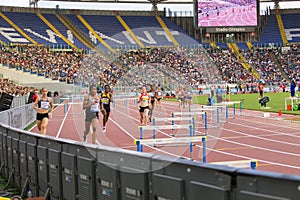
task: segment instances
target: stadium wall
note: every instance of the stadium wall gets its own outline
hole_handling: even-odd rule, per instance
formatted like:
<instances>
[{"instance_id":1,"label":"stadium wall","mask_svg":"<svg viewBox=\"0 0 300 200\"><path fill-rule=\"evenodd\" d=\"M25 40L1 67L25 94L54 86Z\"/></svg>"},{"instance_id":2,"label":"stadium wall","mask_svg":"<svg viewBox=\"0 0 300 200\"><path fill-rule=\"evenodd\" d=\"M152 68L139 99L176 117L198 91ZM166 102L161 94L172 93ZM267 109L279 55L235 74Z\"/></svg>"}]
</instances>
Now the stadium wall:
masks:
<instances>
[{"instance_id":1,"label":"stadium wall","mask_svg":"<svg viewBox=\"0 0 300 200\"><path fill-rule=\"evenodd\" d=\"M154 16L154 12L152 11L122 11L114 10L116 11L110 10L91 10L71 9L61 9L41 8L36 9L32 8L22 7L18 7L0 6L0 11L3 12L19 12L32 13L37 12L45 14L54 14L58 11L63 14L71 14L90 15L114 15L118 14L122 16ZM159 11L158 10L157 15L162 16L166 15L164 11Z\"/></svg>"},{"instance_id":2,"label":"stadium wall","mask_svg":"<svg viewBox=\"0 0 300 200\"><path fill-rule=\"evenodd\" d=\"M294 8L296 9L281 9L279 10L280 14L299 14L300 13L300 9L298 8ZM271 14L276 14L276 9L272 9L274 10L271 10Z\"/></svg>"},{"instance_id":3,"label":"stadium wall","mask_svg":"<svg viewBox=\"0 0 300 200\"><path fill-rule=\"evenodd\" d=\"M273 200L286 199L295 200L299 198L300 192L300 177L296 176L245 169L240 169L223 166L206 164L182 159L137 152L116 148L95 145L41 135L13 128L14 124L8 125L0 122L0 155L1 173L5 179L12 178L11 182L20 190L24 188L30 188L35 196L46 196L52 199L62 199L67 200L120 199L124 200L131 199L139 200L158 199L164 200L171 199L181 199L190 200L194 199L223 200ZM20 115L27 115L25 111Z\"/></svg>"}]
</instances>

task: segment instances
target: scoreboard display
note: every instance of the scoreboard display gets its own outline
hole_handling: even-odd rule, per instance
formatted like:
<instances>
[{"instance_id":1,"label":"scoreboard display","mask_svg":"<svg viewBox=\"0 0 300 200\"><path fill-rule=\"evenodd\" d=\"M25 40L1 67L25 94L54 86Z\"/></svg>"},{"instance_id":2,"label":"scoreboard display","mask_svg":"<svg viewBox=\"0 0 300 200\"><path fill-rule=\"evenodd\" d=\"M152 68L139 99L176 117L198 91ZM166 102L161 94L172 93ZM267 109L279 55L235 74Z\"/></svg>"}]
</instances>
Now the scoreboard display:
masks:
<instances>
[{"instance_id":1,"label":"scoreboard display","mask_svg":"<svg viewBox=\"0 0 300 200\"><path fill-rule=\"evenodd\" d=\"M197 0L195 3L195 13L196 25L198 28L213 27L221 27L219 28L228 27L254 27L258 26L259 8L259 4L258 0Z\"/></svg>"}]
</instances>

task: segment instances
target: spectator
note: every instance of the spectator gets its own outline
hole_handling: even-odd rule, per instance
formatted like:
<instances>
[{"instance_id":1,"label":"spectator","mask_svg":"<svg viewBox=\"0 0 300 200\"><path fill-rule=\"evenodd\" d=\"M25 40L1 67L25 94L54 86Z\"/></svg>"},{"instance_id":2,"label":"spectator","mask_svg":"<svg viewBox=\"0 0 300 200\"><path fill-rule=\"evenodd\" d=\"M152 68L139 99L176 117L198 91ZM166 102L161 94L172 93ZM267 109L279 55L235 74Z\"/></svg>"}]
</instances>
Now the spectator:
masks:
<instances>
[{"instance_id":1,"label":"spectator","mask_svg":"<svg viewBox=\"0 0 300 200\"><path fill-rule=\"evenodd\" d=\"M38 97L39 97L38 94L38 90L35 90L31 100L33 102L35 102Z\"/></svg>"},{"instance_id":2,"label":"spectator","mask_svg":"<svg viewBox=\"0 0 300 200\"><path fill-rule=\"evenodd\" d=\"M260 81L258 86L259 94L259 98L263 98L263 90L264 88L263 83L264 82Z\"/></svg>"},{"instance_id":3,"label":"spectator","mask_svg":"<svg viewBox=\"0 0 300 200\"><path fill-rule=\"evenodd\" d=\"M219 85L216 91L217 103L221 103L223 100L223 90L220 85Z\"/></svg>"},{"instance_id":4,"label":"spectator","mask_svg":"<svg viewBox=\"0 0 300 200\"><path fill-rule=\"evenodd\" d=\"M290 88L291 97L295 97L295 92L296 84L294 79L291 81Z\"/></svg>"},{"instance_id":5,"label":"spectator","mask_svg":"<svg viewBox=\"0 0 300 200\"><path fill-rule=\"evenodd\" d=\"M214 105L214 101L213 97L209 96L208 99L207 106L213 106Z\"/></svg>"}]
</instances>

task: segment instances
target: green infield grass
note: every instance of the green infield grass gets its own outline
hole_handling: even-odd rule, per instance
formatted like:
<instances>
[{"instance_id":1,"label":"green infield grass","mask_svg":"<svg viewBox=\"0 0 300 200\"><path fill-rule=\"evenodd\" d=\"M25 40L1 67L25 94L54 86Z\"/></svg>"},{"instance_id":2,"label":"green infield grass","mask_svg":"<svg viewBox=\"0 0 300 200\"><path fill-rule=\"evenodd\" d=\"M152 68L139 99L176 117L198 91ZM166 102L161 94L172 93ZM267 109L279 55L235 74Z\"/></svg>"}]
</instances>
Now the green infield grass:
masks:
<instances>
[{"instance_id":1,"label":"green infield grass","mask_svg":"<svg viewBox=\"0 0 300 200\"><path fill-rule=\"evenodd\" d=\"M264 96L268 96L270 101L266 104L266 108L262 107L259 103L258 93L250 94L235 94L227 95L225 96L225 100L234 101L242 101L243 103L243 108L251 110L256 110L272 112L277 112L282 111L282 113L289 114L294 114L298 115L300 114L300 110L293 111L287 110L285 110L285 98L290 97L290 93L288 92L283 93L283 92L276 93L272 92L268 93L264 93ZM202 95L198 96L194 96L193 99L193 103L206 105L208 100L208 96L206 95ZM177 101L177 99L175 98L171 98L166 100L170 101ZM291 104L290 99L287 103L287 104ZM296 102L294 100L294 104L297 104ZM300 97L299 99L299 103L300 105ZM300 93L297 94L300 95ZM216 97L215 100L216 102Z\"/></svg>"}]
</instances>

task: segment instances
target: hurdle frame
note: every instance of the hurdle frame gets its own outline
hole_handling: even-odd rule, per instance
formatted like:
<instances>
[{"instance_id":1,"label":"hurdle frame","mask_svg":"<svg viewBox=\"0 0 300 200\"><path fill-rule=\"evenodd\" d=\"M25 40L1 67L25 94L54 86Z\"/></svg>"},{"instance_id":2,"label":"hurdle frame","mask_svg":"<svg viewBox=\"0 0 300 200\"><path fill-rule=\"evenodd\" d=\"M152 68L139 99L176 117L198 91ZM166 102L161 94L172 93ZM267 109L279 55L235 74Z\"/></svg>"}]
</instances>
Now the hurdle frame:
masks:
<instances>
[{"instance_id":1,"label":"hurdle frame","mask_svg":"<svg viewBox=\"0 0 300 200\"><path fill-rule=\"evenodd\" d=\"M195 118L197 117L185 117L177 118L173 117L169 118L155 118L155 116L152 120L152 125L155 126L156 126L156 122L161 121L170 122L171 120L171 125L175 125L175 121L182 121L186 120L190 121L191 122L189 123L193 125L192 129L193 127L193 136L195 136ZM172 129L172 136L174 136L174 129ZM153 134L155 134L156 130L153 130Z\"/></svg>"},{"instance_id":2,"label":"hurdle frame","mask_svg":"<svg viewBox=\"0 0 300 200\"><path fill-rule=\"evenodd\" d=\"M254 159L250 159L252 160L241 160L229 161L213 162L209 164L221 165L233 167L238 168L245 168L249 167L253 170L255 170L257 168L258 164L258 160ZM238 167L241 166L243 167Z\"/></svg>"},{"instance_id":3,"label":"hurdle frame","mask_svg":"<svg viewBox=\"0 0 300 200\"><path fill-rule=\"evenodd\" d=\"M171 117L173 117L174 119L175 115L182 115L180 116L189 115L191 118L193 115L193 118L196 114L196 116L199 115L199 116L202 115L200 116L204 115L204 129L206 130L208 129L207 122L207 113L205 112L171 112Z\"/></svg>"},{"instance_id":4,"label":"hurdle frame","mask_svg":"<svg viewBox=\"0 0 300 200\"><path fill-rule=\"evenodd\" d=\"M186 128L184 129L189 129L190 137L194 136L193 135L193 124L185 124L183 125L166 125L162 126L164 125L157 126L159 125L153 126L140 126L138 127L140 134L140 139L143 139L143 131L150 130L154 131L153 132L153 134L152 138L155 139L156 139L156 130L168 130L177 129L181 129Z\"/></svg>"},{"instance_id":5,"label":"hurdle frame","mask_svg":"<svg viewBox=\"0 0 300 200\"><path fill-rule=\"evenodd\" d=\"M207 136L194 136L190 137L182 137L174 138L176 137L166 138L162 138L156 139L158 138L152 139L136 139L135 138L134 143L137 147L137 151L139 152L143 152L143 145L157 145L173 143L189 143L189 145L190 159L193 160L193 143L196 142L201 141L202 143L202 162L205 163L207 162L206 149Z\"/></svg>"},{"instance_id":6,"label":"hurdle frame","mask_svg":"<svg viewBox=\"0 0 300 200\"><path fill-rule=\"evenodd\" d=\"M227 112L226 110L227 116L226 115L227 120L229 117L229 113L228 109L231 104L233 107L233 115L235 119L236 113L236 109L237 109L236 105L239 104L239 110L241 114L242 112L242 103L243 105L242 101L231 101L233 102L229 101L231 102L226 102L216 103L213 105L221 105L226 106L226 108Z\"/></svg>"},{"instance_id":7,"label":"hurdle frame","mask_svg":"<svg viewBox=\"0 0 300 200\"><path fill-rule=\"evenodd\" d=\"M214 128L219 128L221 122L226 123L228 122L227 116L228 118L228 108L225 108L227 107L223 105L219 105L213 106L202 105L201 108L197 108L192 110L193 111L200 111L208 113L207 111L211 111L211 119L212 121L215 112L213 111L216 111L216 121L215 123L218 125L214 126L212 124L213 122L208 122L209 116L209 114L207 114L207 126L210 127ZM220 113L222 113L224 108L225 112L225 119L224 121L220 121ZM202 114L202 119L204 119L204 114Z\"/></svg>"}]
</instances>

